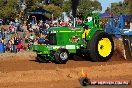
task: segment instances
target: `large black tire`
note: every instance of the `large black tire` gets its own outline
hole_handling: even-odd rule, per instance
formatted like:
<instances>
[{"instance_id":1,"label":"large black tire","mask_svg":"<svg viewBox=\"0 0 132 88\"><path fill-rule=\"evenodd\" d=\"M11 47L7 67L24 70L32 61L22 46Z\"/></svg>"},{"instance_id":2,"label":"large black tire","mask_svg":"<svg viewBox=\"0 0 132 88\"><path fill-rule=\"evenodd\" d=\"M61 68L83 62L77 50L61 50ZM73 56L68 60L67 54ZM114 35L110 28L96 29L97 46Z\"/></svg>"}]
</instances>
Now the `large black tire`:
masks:
<instances>
[{"instance_id":1,"label":"large black tire","mask_svg":"<svg viewBox=\"0 0 132 88\"><path fill-rule=\"evenodd\" d=\"M114 43L112 38L108 33L100 31L97 31L96 33L88 44L90 44L88 46L91 60L97 62L104 62L109 60L109 58L110 60L112 56L114 51ZM105 38L109 40L111 44L111 52L106 56L105 57L100 55L99 51L98 50L98 45L99 41L104 40L101 38ZM100 49L104 49L102 48L101 47L101 46L104 47L103 45L100 46Z\"/></svg>"},{"instance_id":2,"label":"large black tire","mask_svg":"<svg viewBox=\"0 0 132 88\"><path fill-rule=\"evenodd\" d=\"M68 59L71 60L75 59L74 58L74 55L76 55L72 53L70 54L69 55Z\"/></svg>"},{"instance_id":3,"label":"large black tire","mask_svg":"<svg viewBox=\"0 0 132 88\"><path fill-rule=\"evenodd\" d=\"M69 57L69 53L68 50L64 49L58 49L55 53L55 60L57 64L66 64L66 62L67 62Z\"/></svg>"}]
</instances>

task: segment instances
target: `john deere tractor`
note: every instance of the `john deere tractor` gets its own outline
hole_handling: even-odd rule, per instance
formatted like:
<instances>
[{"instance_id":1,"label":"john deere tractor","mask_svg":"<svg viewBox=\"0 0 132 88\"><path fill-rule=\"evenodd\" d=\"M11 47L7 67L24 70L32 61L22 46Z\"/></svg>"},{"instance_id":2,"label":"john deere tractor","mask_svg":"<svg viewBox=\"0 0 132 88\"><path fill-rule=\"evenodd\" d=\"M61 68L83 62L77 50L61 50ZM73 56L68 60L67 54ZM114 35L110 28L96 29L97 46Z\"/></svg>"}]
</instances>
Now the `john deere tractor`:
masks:
<instances>
[{"instance_id":1,"label":"john deere tractor","mask_svg":"<svg viewBox=\"0 0 132 88\"><path fill-rule=\"evenodd\" d=\"M98 15L92 14L94 15L86 16L82 26L77 26L74 28L68 27L64 27L52 28L47 31L47 34L45 38L43 39L38 40L38 44L33 46L33 50L36 51L37 57L36 59L40 62L55 61L56 63L60 63L62 64L66 63L69 59L71 55L75 54L84 56L87 60L90 59L93 61L100 62L108 61L111 58L114 51L114 43L112 37L103 30L105 29L100 28L100 19Z\"/></svg>"}]
</instances>

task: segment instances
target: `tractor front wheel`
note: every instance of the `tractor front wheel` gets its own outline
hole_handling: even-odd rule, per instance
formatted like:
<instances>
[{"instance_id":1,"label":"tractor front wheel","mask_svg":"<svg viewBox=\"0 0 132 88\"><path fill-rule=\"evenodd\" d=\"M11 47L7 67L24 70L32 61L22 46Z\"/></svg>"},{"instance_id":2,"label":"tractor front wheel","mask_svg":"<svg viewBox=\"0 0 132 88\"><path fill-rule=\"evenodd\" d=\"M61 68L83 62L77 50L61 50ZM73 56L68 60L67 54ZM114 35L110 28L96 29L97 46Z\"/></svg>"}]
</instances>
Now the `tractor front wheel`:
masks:
<instances>
[{"instance_id":1,"label":"tractor front wheel","mask_svg":"<svg viewBox=\"0 0 132 88\"><path fill-rule=\"evenodd\" d=\"M55 59L56 63L60 64L64 64L68 61L69 55L68 50L64 49L58 49L55 53Z\"/></svg>"},{"instance_id":2,"label":"tractor front wheel","mask_svg":"<svg viewBox=\"0 0 132 88\"><path fill-rule=\"evenodd\" d=\"M95 35L94 35L92 39L89 43L90 43L90 47L87 48L91 48L90 49L89 53L90 51L90 57L92 61L102 62L107 61L112 57L114 50L114 43L112 38L108 33L100 31L97 31Z\"/></svg>"}]
</instances>

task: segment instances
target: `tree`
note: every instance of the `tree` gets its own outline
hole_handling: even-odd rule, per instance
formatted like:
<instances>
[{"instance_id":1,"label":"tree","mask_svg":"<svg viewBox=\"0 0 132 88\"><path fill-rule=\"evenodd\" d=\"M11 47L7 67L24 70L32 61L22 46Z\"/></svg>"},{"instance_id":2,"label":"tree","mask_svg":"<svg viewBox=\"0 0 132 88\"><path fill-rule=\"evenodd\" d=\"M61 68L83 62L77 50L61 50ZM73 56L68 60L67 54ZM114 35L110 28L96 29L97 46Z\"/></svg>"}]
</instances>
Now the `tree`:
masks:
<instances>
[{"instance_id":1,"label":"tree","mask_svg":"<svg viewBox=\"0 0 132 88\"><path fill-rule=\"evenodd\" d=\"M96 0L79 0L79 4L77 8L77 12L79 13L83 13L83 15L87 14L94 11L101 11L102 9L101 3ZM70 7L72 7L72 3L71 0L65 0L63 3L62 7L63 11L68 12L70 12L72 8Z\"/></svg>"},{"instance_id":2,"label":"tree","mask_svg":"<svg viewBox=\"0 0 132 88\"><path fill-rule=\"evenodd\" d=\"M125 14L129 14L128 15L132 14L132 1L130 0L124 0L123 5L124 3L125 13Z\"/></svg>"},{"instance_id":3,"label":"tree","mask_svg":"<svg viewBox=\"0 0 132 88\"><path fill-rule=\"evenodd\" d=\"M57 6L60 6L61 7L63 3L64 0L50 0L51 3Z\"/></svg>"},{"instance_id":4,"label":"tree","mask_svg":"<svg viewBox=\"0 0 132 88\"><path fill-rule=\"evenodd\" d=\"M37 6L38 8L38 1L36 0L25 0L26 6L26 7L25 11L28 12L34 10Z\"/></svg>"},{"instance_id":5,"label":"tree","mask_svg":"<svg viewBox=\"0 0 132 88\"><path fill-rule=\"evenodd\" d=\"M123 10L124 7L122 2L118 2L120 3L113 3L111 4L111 8L107 8L107 10L105 11L110 12L114 14L119 15L123 13L124 13L124 8ZM122 9L122 10L121 11L121 9Z\"/></svg>"},{"instance_id":6,"label":"tree","mask_svg":"<svg viewBox=\"0 0 132 88\"><path fill-rule=\"evenodd\" d=\"M44 5L43 8L53 13L54 17L56 18L60 16L62 12L62 9L58 6L53 5L55 4L51 4L47 5Z\"/></svg>"},{"instance_id":7,"label":"tree","mask_svg":"<svg viewBox=\"0 0 132 88\"><path fill-rule=\"evenodd\" d=\"M101 3L96 0L80 0L79 6L78 7L78 11L79 13L83 13L84 15L90 13L94 11L101 11L102 9Z\"/></svg>"},{"instance_id":8,"label":"tree","mask_svg":"<svg viewBox=\"0 0 132 88\"><path fill-rule=\"evenodd\" d=\"M14 18L18 13L18 11L16 11L20 8L17 9L18 5L17 0L9 0L5 2L2 1L4 0L0 0L0 18L5 18L10 17Z\"/></svg>"},{"instance_id":9,"label":"tree","mask_svg":"<svg viewBox=\"0 0 132 88\"><path fill-rule=\"evenodd\" d=\"M121 14L126 15L132 14L132 2L129 0L124 0L124 2L113 3L112 2L111 7L112 8L108 7L105 12L111 12L116 15L123 15Z\"/></svg>"},{"instance_id":10,"label":"tree","mask_svg":"<svg viewBox=\"0 0 132 88\"><path fill-rule=\"evenodd\" d=\"M71 10L71 0L66 0L68 1L64 1L62 7L61 7L64 12L70 12Z\"/></svg>"}]
</instances>

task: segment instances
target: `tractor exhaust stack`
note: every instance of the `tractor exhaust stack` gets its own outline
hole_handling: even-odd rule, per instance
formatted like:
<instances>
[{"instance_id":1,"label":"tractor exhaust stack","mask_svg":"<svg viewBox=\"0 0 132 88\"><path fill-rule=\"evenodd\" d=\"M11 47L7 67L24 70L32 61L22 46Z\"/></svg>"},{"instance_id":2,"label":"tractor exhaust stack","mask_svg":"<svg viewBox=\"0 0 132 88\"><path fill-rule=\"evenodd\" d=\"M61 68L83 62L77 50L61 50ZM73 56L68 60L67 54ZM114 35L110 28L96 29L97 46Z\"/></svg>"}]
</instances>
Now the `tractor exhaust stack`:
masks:
<instances>
[{"instance_id":1,"label":"tractor exhaust stack","mask_svg":"<svg viewBox=\"0 0 132 88\"><path fill-rule=\"evenodd\" d=\"M73 26L75 29L76 25L76 19L77 7L79 3L79 0L71 0L72 2L72 7L71 5L72 10L72 14L74 19L73 20Z\"/></svg>"},{"instance_id":2,"label":"tractor exhaust stack","mask_svg":"<svg viewBox=\"0 0 132 88\"><path fill-rule=\"evenodd\" d=\"M74 18L73 21L73 26L75 29L76 25L76 18Z\"/></svg>"}]
</instances>

